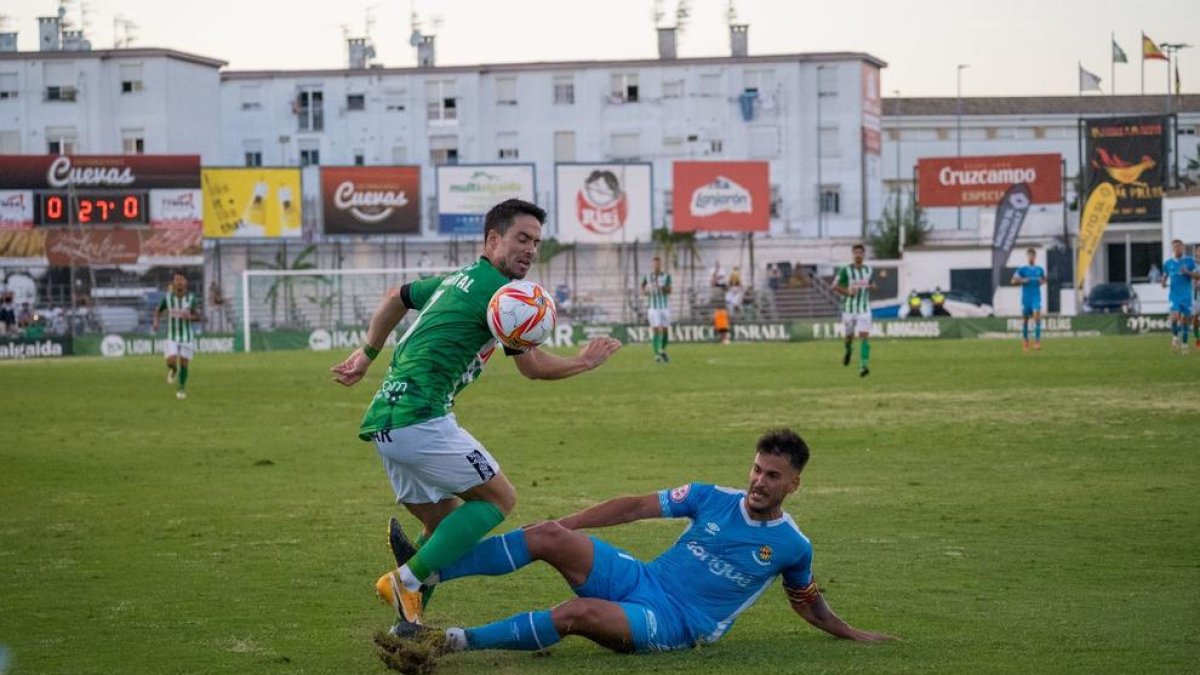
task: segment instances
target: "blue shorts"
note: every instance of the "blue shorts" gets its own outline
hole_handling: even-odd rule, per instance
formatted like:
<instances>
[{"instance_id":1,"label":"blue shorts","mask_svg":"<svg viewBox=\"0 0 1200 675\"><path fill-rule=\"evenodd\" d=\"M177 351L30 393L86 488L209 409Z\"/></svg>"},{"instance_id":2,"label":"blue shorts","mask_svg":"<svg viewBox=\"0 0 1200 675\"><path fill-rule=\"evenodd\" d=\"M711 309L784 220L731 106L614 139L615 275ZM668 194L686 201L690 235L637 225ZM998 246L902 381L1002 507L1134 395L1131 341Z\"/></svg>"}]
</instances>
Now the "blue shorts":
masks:
<instances>
[{"instance_id":1,"label":"blue shorts","mask_svg":"<svg viewBox=\"0 0 1200 675\"><path fill-rule=\"evenodd\" d=\"M1023 302L1022 307L1022 317L1030 317L1033 313L1041 311L1041 302L1039 298L1036 302Z\"/></svg>"},{"instance_id":2,"label":"blue shorts","mask_svg":"<svg viewBox=\"0 0 1200 675\"><path fill-rule=\"evenodd\" d=\"M1193 313L1193 309L1192 298L1178 300L1174 299L1170 300L1170 313L1178 313L1187 316L1191 316Z\"/></svg>"},{"instance_id":3,"label":"blue shorts","mask_svg":"<svg viewBox=\"0 0 1200 675\"><path fill-rule=\"evenodd\" d=\"M630 624L635 651L642 652L669 651L692 646L695 642L682 611L668 597L645 564L628 553L593 536L593 568L585 582L573 590L579 597L600 599L614 602L622 607Z\"/></svg>"}]
</instances>

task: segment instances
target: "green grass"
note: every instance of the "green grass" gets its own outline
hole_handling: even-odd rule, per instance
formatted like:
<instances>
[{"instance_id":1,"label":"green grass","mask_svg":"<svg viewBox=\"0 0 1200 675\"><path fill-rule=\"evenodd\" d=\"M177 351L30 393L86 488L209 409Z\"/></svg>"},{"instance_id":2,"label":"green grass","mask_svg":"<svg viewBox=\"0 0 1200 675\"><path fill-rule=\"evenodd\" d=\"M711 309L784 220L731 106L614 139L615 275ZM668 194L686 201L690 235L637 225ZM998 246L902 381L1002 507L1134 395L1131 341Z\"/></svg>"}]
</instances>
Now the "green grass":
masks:
<instances>
[{"instance_id":1,"label":"green grass","mask_svg":"<svg viewBox=\"0 0 1200 675\"><path fill-rule=\"evenodd\" d=\"M496 652L450 656L441 665L442 673L661 672L1193 672L1200 652L1199 357L1173 357L1161 337L1051 340L1041 354L1021 355L1015 341L876 342L868 380L841 366L838 344L676 346L670 367L654 366L645 346L626 349L600 371L562 383L525 382L503 358L459 399L458 417L500 460L520 493L513 525L559 516L613 495L651 491L693 480L743 486L755 437L770 425L793 425L814 449L799 495L786 504L815 546L815 572L833 607L856 626L899 634L904 642L867 646L835 641L794 616L778 588L769 591L718 645L657 656L614 656L579 638L567 639L546 657ZM389 565L384 523L397 509L373 448L355 439L355 425L383 369L352 391L328 383L325 370L337 355L291 352L199 358L192 370L191 399L175 401L158 358L83 359L0 364L0 644L7 644L15 673L383 673L370 648L370 634L389 624L389 613L373 596L372 583ZM554 572L538 564L509 577L455 582L440 589L429 612L430 623L477 624L572 597ZM673 542L683 524L653 520L607 530L602 536L648 559Z\"/></svg>"}]
</instances>

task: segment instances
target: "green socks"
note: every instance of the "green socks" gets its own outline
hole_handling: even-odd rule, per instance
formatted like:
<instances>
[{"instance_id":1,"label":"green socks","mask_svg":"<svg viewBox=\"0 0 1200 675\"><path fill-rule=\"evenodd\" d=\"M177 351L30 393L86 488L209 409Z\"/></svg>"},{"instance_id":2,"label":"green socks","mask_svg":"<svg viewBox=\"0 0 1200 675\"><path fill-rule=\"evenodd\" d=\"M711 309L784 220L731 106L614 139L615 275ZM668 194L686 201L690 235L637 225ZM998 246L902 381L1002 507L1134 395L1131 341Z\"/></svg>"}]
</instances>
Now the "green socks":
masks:
<instances>
[{"instance_id":1,"label":"green socks","mask_svg":"<svg viewBox=\"0 0 1200 675\"><path fill-rule=\"evenodd\" d=\"M669 330L661 333L660 338L660 347L661 351L665 351L667 347L669 340Z\"/></svg>"},{"instance_id":2,"label":"green socks","mask_svg":"<svg viewBox=\"0 0 1200 675\"><path fill-rule=\"evenodd\" d=\"M427 608L430 600L436 588L436 585L422 586L422 606ZM425 545L429 540L429 537L423 531L414 541L415 546L418 550Z\"/></svg>"},{"instance_id":3,"label":"green socks","mask_svg":"<svg viewBox=\"0 0 1200 675\"><path fill-rule=\"evenodd\" d=\"M179 369L178 380L178 389L182 390L185 388L188 377L188 366L182 364Z\"/></svg>"},{"instance_id":4,"label":"green socks","mask_svg":"<svg viewBox=\"0 0 1200 675\"><path fill-rule=\"evenodd\" d=\"M424 580L431 574L454 562L469 551L489 532L504 520L505 516L496 506L486 501L475 500L466 502L448 515L438 526L434 532L406 565L418 580Z\"/></svg>"},{"instance_id":5,"label":"green socks","mask_svg":"<svg viewBox=\"0 0 1200 675\"><path fill-rule=\"evenodd\" d=\"M655 331L652 335L652 345L653 351L655 355L659 354L662 350L661 344L662 342L661 335Z\"/></svg>"},{"instance_id":6,"label":"green socks","mask_svg":"<svg viewBox=\"0 0 1200 675\"><path fill-rule=\"evenodd\" d=\"M870 353L870 345L868 340L864 338L860 343L860 359L862 367L867 367Z\"/></svg>"}]
</instances>

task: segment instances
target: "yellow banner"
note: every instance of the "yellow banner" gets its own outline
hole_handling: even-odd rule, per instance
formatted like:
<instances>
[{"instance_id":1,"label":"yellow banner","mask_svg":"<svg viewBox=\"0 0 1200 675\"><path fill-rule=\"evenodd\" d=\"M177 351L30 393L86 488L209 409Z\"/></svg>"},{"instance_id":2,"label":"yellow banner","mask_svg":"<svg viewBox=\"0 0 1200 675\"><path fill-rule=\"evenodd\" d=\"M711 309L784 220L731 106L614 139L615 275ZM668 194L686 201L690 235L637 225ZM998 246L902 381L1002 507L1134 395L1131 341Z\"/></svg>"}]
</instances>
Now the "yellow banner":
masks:
<instances>
[{"instance_id":1,"label":"yellow banner","mask_svg":"<svg viewBox=\"0 0 1200 675\"><path fill-rule=\"evenodd\" d=\"M297 238L301 236L302 202L300 171L296 169L266 168L230 168L226 169L203 169L201 173L203 193L203 235L208 238Z\"/></svg>"},{"instance_id":2,"label":"yellow banner","mask_svg":"<svg viewBox=\"0 0 1200 675\"><path fill-rule=\"evenodd\" d=\"M1076 287L1081 288L1095 252L1117 204L1117 196L1115 188L1109 183L1104 182L1097 185L1093 190L1087 201L1080 219L1079 247L1076 271Z\"/></svg>"}]
</instances>

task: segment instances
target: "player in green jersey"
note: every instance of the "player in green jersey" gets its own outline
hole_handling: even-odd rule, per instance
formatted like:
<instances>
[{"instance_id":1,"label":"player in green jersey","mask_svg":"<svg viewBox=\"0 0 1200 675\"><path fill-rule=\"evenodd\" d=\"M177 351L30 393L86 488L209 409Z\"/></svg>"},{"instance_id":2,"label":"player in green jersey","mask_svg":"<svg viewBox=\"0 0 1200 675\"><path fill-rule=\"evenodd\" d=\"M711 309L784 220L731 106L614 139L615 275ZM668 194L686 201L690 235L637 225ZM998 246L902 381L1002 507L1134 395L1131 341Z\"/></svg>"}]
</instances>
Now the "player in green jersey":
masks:
<instances>
[{"instance_id":1,"label":"player in green jersey","mask_svg":"<svg viewBox=\"0 0 1200 675\"><path fill-rule=\"evenodd\" d=\"M177 383L176 397L180 400L186 398L186 386L189 370L189 365L194 356L195 348L194 322L200 321L197 296L187 290L188 283L185 275L181 272L174 272L170 291L162 298L153 316L152 329L156 335L158 331L160 315L165 312L167 316L167 331L165 347L166 363L168 370L167 383Z\"/></svg>"},{"instance_id":2,"label":"player in green jersey","mask_svg":"<svg viewBox=\"0 0 1200 675\"><path fill-rule=\"evenodd\" d=\"M366 345L332 368L334 380L348 387L362 379L389 335L409 309L420 312L397 343L386 375L363 418L358 437L374 441L399 502L424 524L418 551L408 562L377 580L376 592L397 611L400 620L419 624L423 610L422 583L470 550L510 512L516 501L515 489L490 453L457 423L451 409L455 395L478 377L497 345L486 323L486 308L495 291L513 279L525 277L536 258L546 211L529 202L511 199L494 206L485 217L483 257L449 275L420 279L388 292L371 319ZM558 357L535 348L521 353L506 349L521 374L530 379L560 379L584 373L601 365L621 344L613 338L598 338L585 345L575 357Z\"/></svg>"},{"instance_id":3,"label":"player in green jersey","mask_svg":"<svg viewBox=\"0 0 1200 675\"><path fill-rule=\"evenodd\" d=\"M853 263L840 269L834 285L834 291L843 296L842 319L845 331L845 346L843 360L844 367L850 363L855 332L860 338L860 377L869 375L869 363L870 348L869 337L872 325L870 302L870 291L876 289L872 279L873 269L864 263L865 247L861 244L857 244L852 247Z\"/></svg>"},{"instance_id":4,"label":"player in green jersey","mask_svg":"<svg viewBox=\"0 0 1200 675\"><path fill-rule=\"evenodd\" d=\"M652 261L653 265L652 272L643 277L641 284L642 291L647 297L647 317L652 333L652 344L655 362L670 363L666 350L670 325L669 299L672 289L672 278L670 274L663 271L661 257L655 256Z\"/></svg>"}]
</instances>

